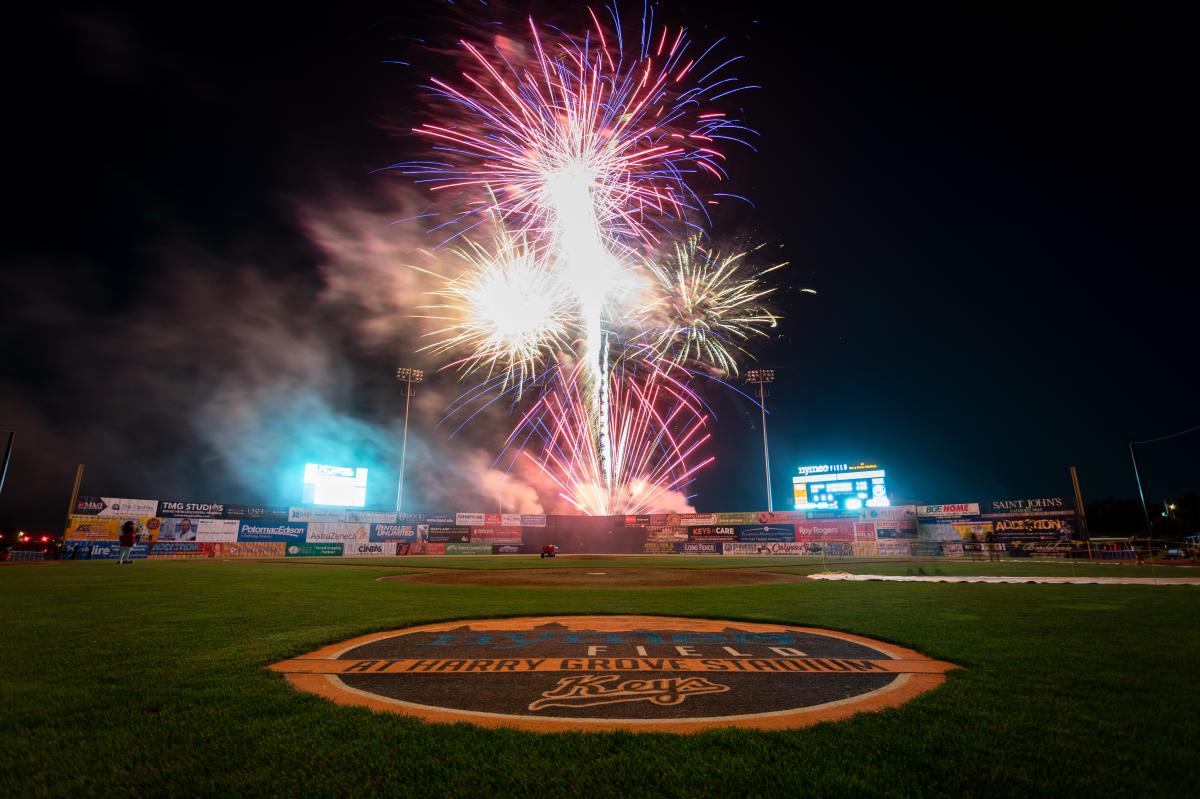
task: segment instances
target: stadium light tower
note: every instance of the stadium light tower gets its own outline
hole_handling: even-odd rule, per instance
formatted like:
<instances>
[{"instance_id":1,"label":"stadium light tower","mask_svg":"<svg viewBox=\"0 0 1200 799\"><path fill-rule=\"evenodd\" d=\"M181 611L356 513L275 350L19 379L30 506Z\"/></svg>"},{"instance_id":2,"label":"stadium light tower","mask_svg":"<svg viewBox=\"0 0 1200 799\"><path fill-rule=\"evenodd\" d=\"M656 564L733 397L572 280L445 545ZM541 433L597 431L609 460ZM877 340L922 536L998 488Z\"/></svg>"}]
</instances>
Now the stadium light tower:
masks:
<instances>
[{"instance_id":1,"label":"stadium light tower","mask_svg":"<svg viewBox=\"0 0 1200 799\"><path fill-rule=\"evenodd\" d=\"M422 382L424 377L423 370L401 367L396 370L396 379L405 383L406 395L404 423L402 443L402 452L396 502L396 512L401 513L403 494L409 412L411 398L416 393L412 385Z\"/></svg>"},{"instance_id":2,"label":"stadium light tower","mask_svg":"<svg viewBox=\"0 0 1200 799\"><path fill-rule=\"evenodd\" d=\"M760 407L762 418L763 446L765 479L768 511L773 513L773 505L770 474L767 429L765 414L765 386L773 381L775 376L773 369L753 369L746 372L747 383L759 385Z\"/></svg>"}]
</instances>

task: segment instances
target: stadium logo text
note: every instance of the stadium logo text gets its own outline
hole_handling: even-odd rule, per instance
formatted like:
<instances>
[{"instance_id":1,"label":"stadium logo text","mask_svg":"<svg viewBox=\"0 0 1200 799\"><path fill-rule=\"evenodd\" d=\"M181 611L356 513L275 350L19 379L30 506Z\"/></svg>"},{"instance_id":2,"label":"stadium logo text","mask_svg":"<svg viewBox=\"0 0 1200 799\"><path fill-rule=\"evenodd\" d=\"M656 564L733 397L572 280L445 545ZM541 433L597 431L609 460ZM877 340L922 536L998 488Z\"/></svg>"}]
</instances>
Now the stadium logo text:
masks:
<instances>
[{"instance_id":1,"label":"stadium logo text","mask_svg":"<svg viewBox=\"0 0 1200 799\"><path fill-rule=\"evenodd\" d=\"M952 665L894 645L833 631L784 625L658 617L618 616L578 616L480 620L429 625L363 636L271 665L295 687L341 703L415 716L433 722L467 722L490 727L506 726L541 731L626 729L680 733L729 726L774 729L792 728L898 705L941 684Z\"/></svg>"}]
</instances>

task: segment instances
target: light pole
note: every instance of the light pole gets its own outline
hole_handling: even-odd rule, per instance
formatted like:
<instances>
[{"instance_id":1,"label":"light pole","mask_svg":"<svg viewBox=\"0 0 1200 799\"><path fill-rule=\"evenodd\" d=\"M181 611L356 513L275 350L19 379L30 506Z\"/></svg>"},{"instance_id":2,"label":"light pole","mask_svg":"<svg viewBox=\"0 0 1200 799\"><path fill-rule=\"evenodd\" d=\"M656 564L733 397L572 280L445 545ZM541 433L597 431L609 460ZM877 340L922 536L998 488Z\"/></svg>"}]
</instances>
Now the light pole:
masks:
<instances>
[{"instance_id":1,"label":"light pole","mask_svg":"<svg viewBox=\"0 0 1200 799\"><path fill-rule=\"evenodd\" d=\"M414 394L413 384L422 382L424 375L422 370L402 367L396 370L396 379L405 383L406 395L404 423L402 443L402 452L396 502L396 511L398 515L401 511L403 494L409 412L411 398Z\"/></svg>"},{"instance_id":2,"label":"light pole","mask_svg":"<svg viewBox=\"0 0 1200 799\"><path fill-rule=\"evenodd\" d=\"M770 369L754 369L746 371L746 379L748 383L758 385L759 389L761 418L762 418L763 449L765 478L768 512L773 512L773 505L770 474L767 430L765 414L765 385L774 381L774 371Z\"/></svg>"}]
</instances>

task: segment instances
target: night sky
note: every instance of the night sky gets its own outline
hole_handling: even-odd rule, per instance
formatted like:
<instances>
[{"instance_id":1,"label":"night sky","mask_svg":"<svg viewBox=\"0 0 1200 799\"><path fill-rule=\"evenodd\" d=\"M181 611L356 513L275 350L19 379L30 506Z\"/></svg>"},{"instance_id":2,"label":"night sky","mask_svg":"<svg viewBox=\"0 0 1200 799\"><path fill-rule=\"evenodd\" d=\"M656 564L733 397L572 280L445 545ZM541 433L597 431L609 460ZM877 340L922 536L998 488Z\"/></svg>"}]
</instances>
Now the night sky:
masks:
<instances>
[{"instance_id":1,"label":"night sky","mask_svg":"<svg viewBox=\"0 0 1200 799\"><path fill-rule=\"evenodd\" d=\"M749 196L756 207L724 206L712 218L717 240L760 240L792 264L778 276L781 334L756 352L778 375L767 402L776 507L788 507L796 465L867 460L886 466L896 498L933 502L1069 495L1068 466L1077 465L1086 499L1136 495L1126 444L1200 424L1197 293L1195 53L1180 19L1088 11L1087 16L969 10L875 16L851 9L736 15L745 4L670 3L656 13L704 42L725 34L727 52L747 55L733 74L763 89L736 95L760 152L734 155L730 190ZM454 71L448 49L459 26L517 20L527 8L421 3L238 6L236 13L66 5L9 21L7 126L19 144L6 149L7 214L0 285L0 427L17 430L16 447L0 503L0 525L59 525L77 462L87 463L84 494L287 504L299 498L294 465L309 459L373 466L373 505L386 507L397 454L401 395L391 375L398 364L436 368L398 308L379 297L404 284L394 264L420 243L391 222L422 208L420 190L378 169L424 152L407 128L428 117L421 82ZM412 507L491 510L481 463L504 436L496 414L449 440L450 426L434 427L457 384L449 373L432 375L415 400ZM711 392L716 462L691 487L699 510L763 508L758 407L729 393ZM1141 450L1149 500L1200 490L1195 434ZM532 8L542 18L575 29L586 22L550 4Z\"/></svg>"}]
</instances>

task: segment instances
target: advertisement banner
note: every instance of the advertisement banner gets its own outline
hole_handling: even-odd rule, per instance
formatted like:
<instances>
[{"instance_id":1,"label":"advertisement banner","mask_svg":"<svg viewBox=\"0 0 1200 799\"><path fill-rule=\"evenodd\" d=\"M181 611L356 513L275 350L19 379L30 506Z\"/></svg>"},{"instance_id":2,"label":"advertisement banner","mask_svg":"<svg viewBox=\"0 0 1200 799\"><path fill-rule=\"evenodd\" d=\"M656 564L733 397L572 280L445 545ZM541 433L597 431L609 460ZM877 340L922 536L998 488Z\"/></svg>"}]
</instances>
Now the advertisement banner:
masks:
<instances>
[{"instance_id":1,"label":"advertisement banner","mask_svg":"<svg viewBox=\"0 0 1200 799\"><path fill-rule=\"evenodd\" d=\"M722 554L722 543L710 542L700 542L690 541L688 542L679 542L674 544L675 552L680 554L695 555L718 555Z\"/></svg>"},{"instance_id":2,"label":"advertisement banner","mask_svg":"<svg viewBox=\"0 0 1200 799\"><path fill-rule=\"evenodd\" d=\"M400 542L396 544L397 549L395 553L399 556L414 555L445 555L445 543L430 543L422 542L406 543Z\"/></svg>"},{"instance_id":3,"label":"advertisement banner","mask_svg":"<svg viewBox=\"0 0 1200 799\"><path fill-rule=\"evenodd\" d=\"M402 512L398 514L394 514L396 518L390 521L400 524L422 524L427 522L427 515L423 513L418 513Z\"/></svg>"},{"instance_id":4,"label":"advertisement banner","mask_svg":"<svg viewBox=\"0 0 1200 799\"><path fill-rule=\"evenodd\" d=\"M754 543L759 542L795 542L795 528L793 524L752 524L750 525L740 525L735 528L737 541Z\"/></svg>"},{"instance_id":5,"label":"advertisement banner","mask_svg":"<svg viewBox=\"0 0 1200 799\"><path fill-rule=\"evenodd\" d=\"M218 518L224 516L225 508L224 503L198 502L171 500L160 500L157 515L163 517Z\"/></svg>"},{"instance_id":6,"label":"advertisement banner","mask_svg":"<svg viewBox=\"0 0 1200 799\"><path fill-rule=\"evenodd\" d=\"M506 543L519 542L522 540L522 533L520 528L500 528L480 527L471 529L470 540L474 542L502 542Z\"/></svg>"},{"instance_id":7,"label":"advertisement banner","mask_svg":"<svg viewBox=\"0 0 1200 799\"><path fill-rule=\"evenodd\" d=\"M267 542L296 543L304 541L307 525L287 522L275 522L243 521L239 523L238 542Z\"/></svg>"},{"instance_id":8,"label":"advertisement banner","mask_svg":"<svg viewBox=\"0 0 1200 799\"><path fill-rule=\"evenodd\" d=\"M625 515L623 522L624 526L631 527L646 526L650 524L650 515L643 514L639 515Z\"/></svg>"},{"instance_id":9,"label":"advertisement banner","mask_svg":"<svg viewBox=\"0 0 1200 799\"><path fill-rule=\"evenodd\" d=\"M865 508L863 511L863 518L876 521L898 521L911 519L915 519L916 513L916 506L912 505L901 505L882 508Z\"/></svg>"},{"instance_id":10,"label":"advertisement banner","mask_svg":"<svg viewBox=\"0 0 1200 799\"><path fill-rule=\"evenodd\" d=\"M152 500L107 497L81 497L77 497L75 515L110 517L144 518L157 516L158 508L158 500Z\"/></svg>"},{"instance_id":11,"label":"advertisement banner","mask_svg":"<svg viewBox=\"0 0 1200 799\"><path fill-rule=\"evenodd\" d=\"M324 508L301 506L293 506L288 508L288 521L297 522L313 522L336 523L345 521L345 508Z\"/></svg>"},{"instance_id":12,"label":"advertisement banner","mask_svg":"<svg viewBox=\"0 0 1200 799\"><path fill-rule=\"evenodd\" d=\"M995 514L1034 515L1045 512L1074 512L1074 504L1061 497L1047 497L1005 500L994 500L984 504L986 514Z\"/></svg>"},{"instance_id":13,"label":"advertisement banner","mask_svg":"<svg viewBox=\"0 0 1200 799\"><path fill-rule=\"evenodd\" d=\"M428 541L435 543L464 543L470 541L470 528L459 526L436 526L430 525L428 529Z\"/></svg>"},{"instance_id":14,"label":"advertisement banner","mask_svg":"<svg viewBox=\"0 0 1200 799\"><path fill-rule=\"evenodd\" d=\"M524 548L522 544L518 543L497 543L493 542L492 547L492 554L496 555L509 554L519 554L523 553Z\"/></svg>"},{"instance_id":15,"label":"advertisement banner","mask_svg":"<svg viewBox=\"0 0 1200 799\"><path fill-rule=\"evenodd\" d=\"M286 545L286 557L340 557L343 553L343 545L339 543L320 542L322 543L299 543Z\"/></svg>"},{"instance_id":16,"label":"advertisement banner","mask_svg":"<svg viewBox=\"0 0 1200 799\"><path fill-rule=\"evenodd\" d=\"M805 511L805 520L811 520L834 519L859 519L862 515L862 509L851 510L843 509L818 509Z\"/></svg>"},{"instance_id":17,"label":"advertisement banner","mask_svg":"<svg viewBox=\"0 0 1200 799\"><path fill-rule=\"evenodd\" d=\"M91 543L89 557L93 559L115 559L120 557L120 547L116 541L98 541ZM130 556L135 559L143 559L148 558L150 543L138 543L131 549Z\"/></svg>"},{"instance_id":18,"label":"advertisement banner","mask_svg":"<svg viewBox=\"0 0 1200 799\"><path fill-rule=\"evenodd\" d=\"M454 525L460 527L483 526L485 525L487 515L483 513L477 513L461 512L455 514Z\"/></svg>"},{"instance_id":19,"label":"advertisement banner","mask_svg":"<svg viewBox=\"0 0 1200 799\"><path fill-rule=\"evenodd\" d=\"M930 517L979 516L979 503L957 503L952 504L917 505L917 516Z\"/></svg>"},{"instance_id":20,"label":"advertisement banner","mask_svg":"<svg viewBox=\"0 0 1200 799\"><path fill-rule=\"evenodd\" d=\"M370 525L364 524L344 523L310 522L307 526L307 535L305 539L308 543L327 542L355 542L368 541Z\"/></svg>"},{"instance_id":21,"label":"advertisement banner","mask_svg":"<svg viewBox=\"0 0 1200 799\"><path fill-rule=\"evenodd\" d=\"M418 528L426 525L408 524L383 524L378 523L370 525L368 540L372 542L403 542L410 543L418 540Z\"/></svg>"},{"instance_id":22,"label":"advertisement banner","mask_svg":"<svg viewBox=\"0 0 1200 799\"><path fill-rule=\"evenodd\" d=\"M805 519L804 513L800 511L761 511L756 513L756 518L758 523L763 524L786 523Z\"/></svg>"},{"instance_id":23,"label":"advertisement banner","mask_svg":"<svg viewBox=\"0 0 1200 799\"><path fill-rule=\"evenodd\" d=\"M742 556L761 555L780 556L794 556L819 554L821 550L821 544L817 544L805 542L763 542L761 543L728 543L722 545L724 554Z\"/></svg>"},{"instance_id":24,"label":"advertisement banner","mask_svg":"<svg viewBox=\"0 0 1200 799\"><path fill-rule=\"evenodd\" d=\"M121 520L108 518L98 518L94 516L73 516L69 519L64 538L68 540L73 539L104 540L117 539Z\"/></svg>"},{"instance_id":25,"label":"advertisement banner","mask_svg":"<svg viewBox=\"0 0 1200 799\"><path fill-rule=\"evenodd\" d=\"M237 540L240 522L235 519L200 519L197 523L196 540L200 542L236 542Z\"/></svg>"},{"instance_id":26,"label":"advertisement banner","mask_svg":"<svg viewBox=\"0 0 1200 799\"><path fill-rule=\"evenodd\" d=\"M343 512L344 521L350 523L367 524L367 525L380 523L385 524L397 522L397 516L396 512L379 511L347 510Z\"/></svg>"},{"instance_id":27,"label":"advertisement banner","mask_svg":"<svg viewBox=\"0 0 1200 799\"><path fill-rule=\"evenodd\" d=\"M992 521L997 542L1031 541L1068 539L1072 537L1074 529L1073 519L1066 517L1028 517L1024 518L997 518Z\"/></svg>"},{"instance_id":28,"label":"advertisement banner","mask_svg":"<svg viewBox=\"0 0 1200 799\"><path fill-rule=\"evenodd\" d=\"M198 540L198 520L186 517L181 518L175 517L169 517L161 519L158 541L170 541L193 542Z\"/></svg>"},{"instance_id":29,"label":"advertisement banner","mask_svg":"<svg viewBox=\"0 0 1200 799\"><path fill-rule=\"evenodd\" d=\"M732 541L736 540L736 532L734 526L687 526L688 539L692 541L712 541L719 542Z\"/></svg>"},{"instance_id":30,"label":"advertisement banner","mask_svg":"<svg viewBox=\"0 0 1200 799\"><path fill-rule=\"evenodd\" d=\"M851 542L855 540L855 521L846 519L831 519L825 520L800 521L795 523L795 541L838 541Z\"/></svg>"},{"instance_id":31,"label":"advertisement banner","mask_svg":"<svg viewBox=\"0 0 1200 799\"><path fill-rule=\"evenodd\" d=\"M881 538L876 545L878 555L882 557L909 557L911 553L910 541L906 540L886 540Z\"/></svg>"},{"instance_id":32,"label":"advertisement banner","mask_svg":"<svg viewBox=\"0 0 1200 799\"><path fill-rule=\"evenodd\" d=\"M876 530L876 526L874 522L856 522L854 525L854 540L857 542L873 542L877 540Z\"/></svg>"},{"instance_id":33,"label":"advertisement banner","mask_svg":"<svg viewBox=\"0 0 1200 799\"><path fill-rule=\"evenodd\" d=\"M260 542L212 543L214 557L223 558L281 558L285 556L285 548L287 544L283 542Z\"/></svg>"},{"instance_id":34,"label":"advertisement banner","mask_svg":"<svg viewBox=\"0 0 1200 799\"><path fill-rule=\"evenodd\" d=\"M135 524L137 541L157 541L161 519L155 516L143 517L119 517L71 516L63 539L102 540L117 540L120 534L120 529L126 521L131 521Z\"/></svg>"},{"instance_id":35,"label":"advertisement banner","mask_svg":"<svg viewBox=\"0 0 1200 799\"><path fill-rule=\"evenodd\" d=\"M225 504L224 509L224 519L247 520L286 521L288 516L288 509L283 507L252 506L244 505L233 505Z\"/></svg>"},{"instance_id":36,"label":"advertisement banner","mask_svg":"<svg viewBox=\"0 0 1200 799\"><path fill-rule=\"evenodd\" d=\"M877 541L857 541L853 543L853 555L856 557L876 557L878 554L878 546Z\"/></svg>"},{"instance_id":37,"label":"advertisement banner","mask_svg":"<svg viewBox=\"0 0 1200 799\"><path fill-rule=\"evenodd\" d=\"M543 514L520 514L520 526L544 528L547 524L547 517Z\"/></svg>"},{"instance_id":38,"label":"advertisement banner","mask_svg":"<svg viewBox=\"0 0 1200 799\"><path fill-rule=\"evenodd\" d=\"M521 514L504 513L506 514L501 514L500 525L502 527L515 527L519 528L521 525Z\"/></svg>"},{"instance_id":39,"label":"advertisement banner","mask_svg":"<svg viewBox=\"0 0 1200 799\"><path fill-rule=\"evenodd\" d=\"M683 526L693 527L694 526L711 526L716 524L715 514L709 513L691 513L689 514L680 514L679 519L679 524Z\"/></svg>"},{"instance_id":40,"label":"advertisement banner","mask_svg":"<svg viewBox=\"0 0 1200 799\"><path fill-rule=\"evenodd\" d=\"M199 559L213 557L213 545L208 543L166 542L157 542L151 546L147 557L154 559Z\"/></svg>"},{"instance_id":41,"label":"advertisement banner","mask_svg":"<svg viewBox=\"0 0 1200 799\"><path fill-rule=\"evenodd\" d=\"M881 540L890 539L901 539L912 540L916 539L918 530L915 516L909 519L895 520L879 520L875 522L877 539Z\"/></svg>"},{"instance_id":42,"label":"advertisement banner","mask_svg":"<svg viewBox=\"0 0 1200 799\"><path fill-rule=\"evenodd\" d=\"M492 555L492 543L482 543L470 542L468 543L445 543L445 555Z\"/></svg>"},{"instance_id":43,"label":"advertisement banner","mask_svg":"<svg viewBox=\"0 0 1200 799\"><path fill-rule=\"evenodd\" d=\"M963 541L976 542L987 542L989 534L993 532L993 525L991 521L972 521L968 522L952 522L951 526Z\"/></svg>"},{"instance_id":44,"label":"advertisement banner","mask_svg":"<svg viewBox=\"0 0 1200 799\"><path fill-rule=\"evenodd\" d=\"M425 513L425 523L432 525L452 526L456 524L456 514L452 513L437 512L435 513Z\"/></svg>"},{"instance_id":45,"label":"advertisement banner","mask_svg":"<svg viewBox=\"0 0 1200 799\"><path fill-rule=\"evenodd\" d=\"M716 524L749 525L755 525L758 521L758 513L752 512L719 512L714 514Z\"/></svg>"},{"instance_id":46,"label":"advertisement banner","mask_svg":"<svg viewBox=\"0 0 1200 799\"><path fill-rule=\"evenodd\" d=\"M502 526L502 515L498 513L484 513L484 522L480 525L471 525L474 526L482 526L497 527Z\"/></svg>"},{"instance_id":47,"label":"advertisement banner","mask_svg":"<svg viewBox=\"0 0 1200 799\"><path fill-rule=\"evenodd\" d=\"M674 542L670 541L645 541L643 547L644 554L666 554L675 552Z\"/></svg>"},{"instance_id":48,"label":"advertisement banner","mask_svg":"<svg viewBox=\"0 0 1200 799\"><path fill-rule=\"evenodd\" d=\"M398 545L394 542L358 542L343 544L343 557L382 557L395 556Z\"/></svg>"}]
</instances>

